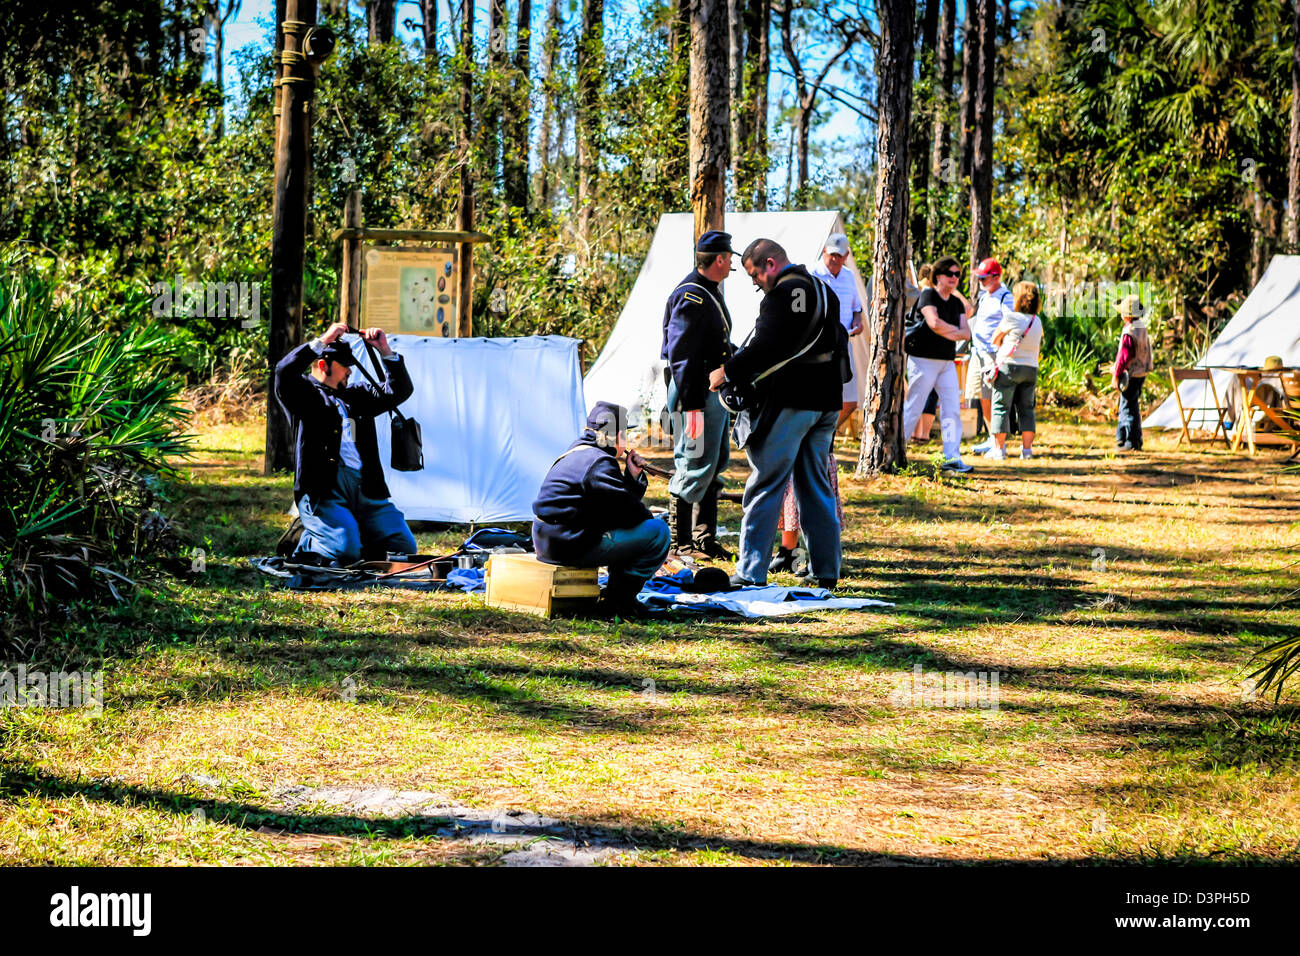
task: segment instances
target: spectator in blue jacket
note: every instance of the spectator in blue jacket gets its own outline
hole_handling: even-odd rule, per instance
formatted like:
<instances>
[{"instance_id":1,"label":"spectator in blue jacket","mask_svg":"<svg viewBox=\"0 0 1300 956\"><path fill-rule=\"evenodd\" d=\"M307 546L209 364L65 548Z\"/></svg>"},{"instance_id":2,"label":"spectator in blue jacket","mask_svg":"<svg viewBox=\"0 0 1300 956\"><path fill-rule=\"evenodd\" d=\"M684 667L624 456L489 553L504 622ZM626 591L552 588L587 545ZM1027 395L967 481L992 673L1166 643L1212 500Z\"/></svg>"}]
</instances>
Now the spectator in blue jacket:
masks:
<instances>
[{"instance_id":1,"label":"spectator in blue jacket","mask_svg":"<svg viewBox=\"0 0 1300 956\"><path fill-rule=\"evenodd\" d=\"M385 559L389 553L414 554L418 548L402 513L391 503L377 446L374 418L395 409L414 392L403 358L392 351L381 328L364 329L361 334L381 355L388 373L378 385L347 383L356 360L351 349L339 340L347 331L346 323L335 323L320 337L294 348L276 365L274 391L295 432L295 470L294 495L303 529L296 552L320 555L321 560L347 566L361 559Z\"/></svg>"},{"instance_id":2,"label":"spectator in blue jacket","mask_svg":"<svg viewBox=\"0 0 1300 956\"><path fill-rule=\"evenodd\" d=\"M640 455L628 450L626 471L619 467L619 459L626 450L627 409L611 403L598 401L588 417L586 429L578 440L551 466L532 505L536 519L533 524L533 540L538 559L549 564L579 567L608 567L609 577L603 600L614 610L634 610L641 587L660 567L669 551L669 530L666 522L652 517L642 500L648 484Z\"/></svg>"},{"instance_id":3,"label":"spectator in blue jacket","mask_svg":"<svg viewBox=\"0 0 1300 956\"><path fill-rule=\"evenodd\" d=\"M971 335L970 361L967 369L965 397L970 400L979 400L985 423L991 423L993 392L988 379L998 349L992 338L1002 322L1004 311L1013 308L1013 293L1003 284L1003 270L997 259L989 257L979 263L974 275L979 281L975 314L969 320ZM972 450L975 454L986 454L997 446L991 433L985 441L976 445Z\"/></svg>"}]
</instances>

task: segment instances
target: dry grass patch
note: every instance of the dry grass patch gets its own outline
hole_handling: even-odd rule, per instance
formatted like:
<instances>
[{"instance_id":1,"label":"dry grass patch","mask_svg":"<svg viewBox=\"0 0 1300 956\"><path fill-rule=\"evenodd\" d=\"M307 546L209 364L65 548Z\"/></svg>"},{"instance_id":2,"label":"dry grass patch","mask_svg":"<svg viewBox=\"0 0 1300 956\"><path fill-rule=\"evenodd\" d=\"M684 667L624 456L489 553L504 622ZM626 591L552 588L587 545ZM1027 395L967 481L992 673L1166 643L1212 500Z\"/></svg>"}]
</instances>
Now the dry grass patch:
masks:
<instances>
[{"instance_id":1,"label":"dry grass patch","mask_svg":"<svg viewBox=\"0 0 1300 956\"><path fill-rule=\"evenodd\" d=\"M436 793L468 808L545 813L600 847L605 865L1034 861L1293 861L1300 836L1293 697L1273 708L1242 685L1253 652L1298 630L1291 604L1300 583L1299 481L1270 458L1173 450L1171 439L1151 439L1146 455L1115 457L1105 427L1045 422L1039 458L984 464L969 478L936 477L924 456L903 475L862 482L850 478L850 446L842 445L846 586L896 603L896 608L763 622L680 619L648 623L545 621L488 609L474 596L391 591L299 595L271 588L243 560L270 551L282 526L289 481L260 475L260 422L212 426L188 466L192 484L175 492L192 539L206 548L208 572L142 596L134 606L82 619L64 647L93 647L107 670L105 716L27 710L0 714L0 860L7 862L498 864L507 852L434 829L427 820L284 809L291 788L383 787ZM899 696L919 665L924 675L953 671L998 674L997 710L910 706ZM464 533L420 532L422 547L446 546ZM736 529L740 511L724 504L722 523Z\"/></svg>"}]
</instances>

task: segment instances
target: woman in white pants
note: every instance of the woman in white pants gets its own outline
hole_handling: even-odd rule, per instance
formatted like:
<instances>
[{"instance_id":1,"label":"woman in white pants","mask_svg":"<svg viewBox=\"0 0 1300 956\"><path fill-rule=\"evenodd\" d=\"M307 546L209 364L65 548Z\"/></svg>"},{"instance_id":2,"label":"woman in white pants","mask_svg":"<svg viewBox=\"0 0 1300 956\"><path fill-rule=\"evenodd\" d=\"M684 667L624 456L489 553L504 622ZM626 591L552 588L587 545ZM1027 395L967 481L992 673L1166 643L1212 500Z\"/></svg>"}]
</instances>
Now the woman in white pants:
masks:
<instances>
[{"instance_id":1,"label":"woman in white pants","mask_svg":"<svg viewBox=\"0 0 1300 956\"><path fill-rule=\"evenodd\" d=\"M924 409L930 392L937 391L943 440L944 468L961 472L971 471L972 467L961 461L960 444L962 435L960 415L960 394L955 363L955 343L960 340L970 340L971 334L967 320L974 310L970 302L957 291L961 267L954 257L942 257L933 264L932 275L934 286L923 290L916 306L919 322L909 330L907 346L908 358L907 368L908 384L904 407L903 435L911 435Z\"/></svg>"}]
</instances>

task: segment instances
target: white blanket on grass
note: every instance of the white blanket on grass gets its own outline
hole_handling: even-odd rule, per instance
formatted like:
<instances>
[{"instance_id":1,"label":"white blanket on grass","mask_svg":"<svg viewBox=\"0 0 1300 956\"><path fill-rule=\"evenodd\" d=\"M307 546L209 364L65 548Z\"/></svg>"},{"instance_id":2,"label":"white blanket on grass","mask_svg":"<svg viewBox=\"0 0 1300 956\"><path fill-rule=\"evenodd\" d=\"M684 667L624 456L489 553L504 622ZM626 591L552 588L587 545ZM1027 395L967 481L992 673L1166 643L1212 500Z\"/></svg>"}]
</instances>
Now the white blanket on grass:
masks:
<instances>
[{"instance_id":1,"label":"white blanket on grass","mask_svg":"<svg viewBox=\"0 0 1300 956\"><path fill-rule=\"evenodd\" d=\"M782 616L829 610L852 610L870 607L894 607L893 603L867 598L835 598L829 590L821 588L792 588L770 585L707 594L693 593L669 594L645 591L638 596L641 602L650 606L677 606L704 609L722 609L749 618Z\"/></svg>"}]
</instances>

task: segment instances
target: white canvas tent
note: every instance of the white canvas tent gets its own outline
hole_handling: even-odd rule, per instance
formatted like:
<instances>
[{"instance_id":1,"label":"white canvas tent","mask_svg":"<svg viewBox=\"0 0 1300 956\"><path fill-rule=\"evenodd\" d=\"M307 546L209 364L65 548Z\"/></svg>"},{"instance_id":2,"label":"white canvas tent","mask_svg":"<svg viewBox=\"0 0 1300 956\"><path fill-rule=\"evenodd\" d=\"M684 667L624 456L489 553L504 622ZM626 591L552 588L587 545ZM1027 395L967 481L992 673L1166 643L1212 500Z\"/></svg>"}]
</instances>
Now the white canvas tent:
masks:
<instances>
[{"instance_id":1,"label":"white canvas tent","mask_svg":"<svg viewBox=\"0 0 1300 956\"><path fill-rule=\"evenodd\" d=\"M392 471L389 415L376 419L379 452L394 504L411 520L475 523L532 520L531 504L551 463L570 445L586 423L576 339L557 336L538 336L513 339L452 338L394 335L388 338L393 349L403 356L416 391L399 409L421 424L425 468L418 472ZM358 335L344 338L375 377Z\"/></svg>"},{"instance_id":2,"label":"white canvas tent","mask_svg":"<svg viewBox=\"0 0 1300 956\"><path fill-rule=\"evenodd\" d=\"M1268 356L1279 355L1287 366L1300 366L1300 255L1278 255L1273 258L1264 275L1220 334L1197 367L1230 366L1261 366ZM1172 394L1142 422L1145 428L1180 428L1179 413L1176 397ZM1202 400L1203 382L1188 381L1182 383L1180 390L1184 406L1189 408L1210 403ZM1220 369L1212 372L1216 390L1221 400L1235 389L1235 378L1230 371ZM1209 430L1214 428L1214 413L1192 413L1190 426ZM1163 369L1154 374L1167 374Z\"/></svg>"},{"instance_id":3,"label":"white canvas tent","mask_svg":"<svg viewBox=\"0 0 1300 956\"><path fill-rule=\"evenodd\" d=\"M667 402L661 354L663 313L669 293L694 267L693 218L689 212L662 215L644 263L619 318L604 347L584 379L587 408L604 399L628 407L634 420L646 413L657 415ZM827 236L844 231L840 213L833 211L726 213L724 229L733 236L733 247L740 252L753 240L764 236L784 246L792 262L811 266L819 262ZM733 259L736 271L721 284L733 324L732 339L738 347L753 329L762 295L741 268L738 256ZM866 367L866 334L852 338L858 369ZM867 291L851 250L845 265L857 274L860 298L866 307ZM864 377L859 374L859 401Z\"/></svg>"}]
</instances>

